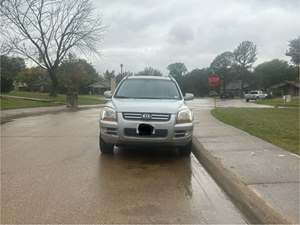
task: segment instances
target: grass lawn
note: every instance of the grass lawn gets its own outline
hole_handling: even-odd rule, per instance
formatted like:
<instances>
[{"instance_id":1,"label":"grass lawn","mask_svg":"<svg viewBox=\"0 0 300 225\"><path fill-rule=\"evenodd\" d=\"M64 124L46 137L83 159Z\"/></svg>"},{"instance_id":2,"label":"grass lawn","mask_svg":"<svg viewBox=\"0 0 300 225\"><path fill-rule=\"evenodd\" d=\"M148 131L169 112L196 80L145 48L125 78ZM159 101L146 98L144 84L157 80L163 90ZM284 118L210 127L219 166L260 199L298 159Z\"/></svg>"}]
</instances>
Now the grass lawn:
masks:
<instances>
[{"instance_id":1,"label":"grass lawn","mask_svg":"<svg viewBox=\"0 0 300 225\"><path fill-rule=\"evenodd\" d=\"M283 98L279 98L265 99L257 100L258 105L259 104L270 105L278 107L278 106L295 107L299 107L300 105L300 98L298 97L293 97L291 102L288 102L284 104Z\"/></svg>"},{"instance_id":2,"label":"grass lawn","mask_svg":"<svg viewBox=\"0 0 300 225\"><path fill-rule=\"evenodd\" d=\"M23 99L1 98L1 109L12 109L19 108L34 107L49 106L62 105L66 104L66 95L60 94L59 94L55 97L49 96L49 94L47 93L34 92L18 91L14 91L7 93L7 95L32 98L36 98L50 100L53 102L43 102L27 100ZM105 102L105 98L102 96L79 95L78 98L78 104L81 105L86 105L101 104ZM1 96L5 97L5 94Z\"/></svg>"},{"instance_id":3,"label":"grass lawn","mask_svg":"<svg viewBox=\"0 0 300 225\"><path fill-rule=\"evenodd\" d=\"M253 135L263 139L276 145L284 149L299 155L299 108L269 108L265 109L257 108L219 108L212 110L212 115L223 122L243 130Z\"/></svg>"},{"instance_id":4,"label":"grass lawn","mask_svg":"<svg viewBox=\"0 0 300 225\"><path fill-rule=\"evenodd\" d=\"M35 101L20 99L5 98L1 98L0 100L1 104L1 108L2 110L11 109L23 108L38 107L55 106L62 105L62 104L50 102L45 102Z\"/></svg>"}]
</instances>

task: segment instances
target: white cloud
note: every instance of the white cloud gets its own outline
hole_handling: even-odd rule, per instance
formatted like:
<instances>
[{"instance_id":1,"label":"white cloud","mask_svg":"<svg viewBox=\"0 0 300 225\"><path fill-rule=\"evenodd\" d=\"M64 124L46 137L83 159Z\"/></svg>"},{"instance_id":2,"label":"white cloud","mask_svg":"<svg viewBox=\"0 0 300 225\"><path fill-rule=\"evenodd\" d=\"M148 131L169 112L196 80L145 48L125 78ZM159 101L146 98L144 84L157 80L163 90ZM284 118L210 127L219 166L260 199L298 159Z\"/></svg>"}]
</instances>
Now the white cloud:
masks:
<instances>
[{"instance_id":1,"label":"white cloud","mask_svg":"<svg viewBox=\"0 0 300 225\"><path fill-rule=\"evenodd\" d=\"M107 69L119 71L119 66L122 62L126 69L135 72L141 70L146 66L152 66L165 72L168 64L180 61L185 63L189 70L196 68L207 67L216 55L228 50L232 50L243 40L253 41L258 47L258 63L275 58L287 59L284 54L287 48L288 41L300 35L300 20L298 19L300 10L300 1L296 0L281 1L277 0L250 0L246 1L230 0L225 1L217 0L206 1L202 0L187 0L183 1L171 0L103 0L98 1L94 0L95 6L103 16L104 23L109 26L101 49L102 57L92 62L100 72Z\"/></svg>"}]
</instances>

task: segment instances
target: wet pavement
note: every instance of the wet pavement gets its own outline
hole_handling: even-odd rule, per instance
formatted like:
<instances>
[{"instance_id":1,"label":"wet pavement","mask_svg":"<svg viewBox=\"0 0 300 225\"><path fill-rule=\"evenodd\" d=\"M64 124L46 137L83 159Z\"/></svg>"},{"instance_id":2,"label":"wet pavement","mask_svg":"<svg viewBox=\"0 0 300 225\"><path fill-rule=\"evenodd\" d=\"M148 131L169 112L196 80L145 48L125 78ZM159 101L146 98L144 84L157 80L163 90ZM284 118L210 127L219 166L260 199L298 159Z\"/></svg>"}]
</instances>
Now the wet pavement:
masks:
<instances>
[{"instance_id":1,"label":"wet pavement","mask_svg":"<svg viewBox=\"0 0 300 225\"><path fill-rule=\"evenodd\" d=\"M115 223L246 223L243 216L205 170L193 155L189 158L182 158L175 150L159 149L115 149L115 155L100 155L98 147L98 122L99 108L75 112L65 112L17 119L1 126L1 223ZM211 107L210 103L204 100L202 108Z\"/></svg>"}]
</instances>

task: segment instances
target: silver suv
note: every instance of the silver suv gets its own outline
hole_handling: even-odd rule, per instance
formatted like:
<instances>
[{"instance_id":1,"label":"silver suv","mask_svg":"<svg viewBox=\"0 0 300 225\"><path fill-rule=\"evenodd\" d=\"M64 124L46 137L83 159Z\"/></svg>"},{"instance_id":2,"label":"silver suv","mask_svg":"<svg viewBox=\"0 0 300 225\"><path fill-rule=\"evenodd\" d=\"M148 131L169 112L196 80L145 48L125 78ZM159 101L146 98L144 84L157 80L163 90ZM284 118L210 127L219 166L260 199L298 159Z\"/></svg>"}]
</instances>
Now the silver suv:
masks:
<instances>
[{"instance_id":1,"label":"silver suv","mask_svg":"<svg viewBox=\"0 0 300 225\"><path fill-rule=\"evenodd\" d=\"M153 145L178 147L183 156L191 154L193 127L193 116L192 112L184 102L193 99L193 94L186 94L184 98L177 83L172 77L158 76L130 76L123 79L118 86L113 94L109 91L105 93L105 98L111 98L102 111L100 118L100 127L99 144L101 153L113 153L114 145L141 145L146 146Z\"/></svg>"}]
</instances>

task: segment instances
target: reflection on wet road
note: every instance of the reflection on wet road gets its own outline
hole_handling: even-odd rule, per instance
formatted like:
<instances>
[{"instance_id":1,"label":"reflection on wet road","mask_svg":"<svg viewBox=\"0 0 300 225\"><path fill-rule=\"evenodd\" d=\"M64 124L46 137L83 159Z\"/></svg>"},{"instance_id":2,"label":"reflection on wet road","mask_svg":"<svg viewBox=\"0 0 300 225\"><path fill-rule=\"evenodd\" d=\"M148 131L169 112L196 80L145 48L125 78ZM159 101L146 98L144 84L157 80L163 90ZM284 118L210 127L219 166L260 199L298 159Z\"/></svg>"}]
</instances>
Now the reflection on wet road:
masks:
<instances>
[{"instance_id":1,"label":"reflection on wet road","mask_svg":"<svg viewBox=\"0 0 300 225\"><path fill-rule=\"evenodd\" d=\"M16 120L1 126L1 223L245 223L243 217L204 169L194 156L183 158L175 150L157 149L115 149L115 155L100 155L98 148L98 118L99 110L95 109L78 112L30 117Z\"/></svg>"}]
</instances>

